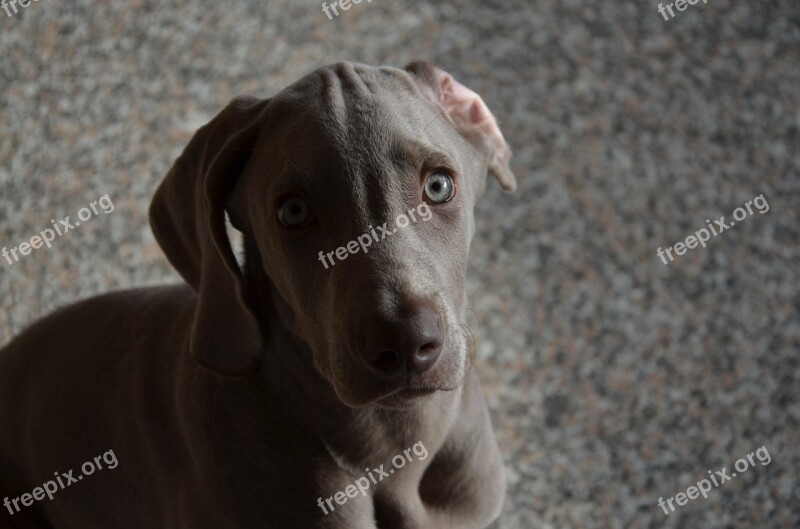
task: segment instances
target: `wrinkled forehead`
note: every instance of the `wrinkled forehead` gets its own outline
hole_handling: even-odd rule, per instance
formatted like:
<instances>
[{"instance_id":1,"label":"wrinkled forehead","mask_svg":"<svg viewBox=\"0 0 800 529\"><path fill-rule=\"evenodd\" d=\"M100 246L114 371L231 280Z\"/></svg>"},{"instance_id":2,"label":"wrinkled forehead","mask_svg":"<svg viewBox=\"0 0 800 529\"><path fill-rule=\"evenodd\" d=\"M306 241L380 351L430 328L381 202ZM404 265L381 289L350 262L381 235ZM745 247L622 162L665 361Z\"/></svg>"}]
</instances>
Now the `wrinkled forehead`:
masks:
<instances>
[{"instance_id":1,"label":"wrinkled forehead","mask_svg":"<svg viewBox=\"0 0 800 529\"><path fill-rule=\"evenodd\" d=\"M386 173L390 167L444 165L452 163L447 156L449 139L442 129L443 120L436 106L424 96L408 73L394 68L378 68L348 63L339 63L318 70L285 89L270 102L267 118L258 147L258 158L270 161L274 170L290 174L301 182L320 177L320 171L324 169L326 179L350 180L362 173Z\"/></svg>"},{"instance_id":2,"label":"wrinkled forehead","mask_svg":"<svg viewBox=\"0 0 800 529\"><path fill-rule=\"evenodd\" d=\"M280 108L278 112L302 113L306 121L317 125L319 131L335 136L339 134L363 134L379 124L388 125L394 120L416 126L427 117L428 121L435 116L433 106L423 98L417 86L407 72L394 68L379 68L348 63L339 63L321 68L285 89L274 98L272 103Z\"/></svg>"}]
</instances>

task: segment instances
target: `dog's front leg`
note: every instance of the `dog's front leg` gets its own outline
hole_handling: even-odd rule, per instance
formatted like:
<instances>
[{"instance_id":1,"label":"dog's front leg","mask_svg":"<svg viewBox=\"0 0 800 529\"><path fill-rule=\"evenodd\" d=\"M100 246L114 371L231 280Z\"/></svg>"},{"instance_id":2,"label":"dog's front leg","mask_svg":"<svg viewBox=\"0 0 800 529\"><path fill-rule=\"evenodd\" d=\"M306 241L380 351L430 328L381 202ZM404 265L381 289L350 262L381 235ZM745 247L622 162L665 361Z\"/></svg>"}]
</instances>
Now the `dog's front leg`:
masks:
<instances>
[{"instance_id":1,"label":"dog's front leg","mask_svg":"<svg viewBox=\"0 0 800 529\"><path fill-rule=\"evenodd\" d=\"M477 378L474 374L469 379L465 388L460 417L423 476L420 486L420 497L427 508L431 528L483 529L499 516L505 495L505 469L493 432L489 415Z\"/></svg>"}]
</instances>

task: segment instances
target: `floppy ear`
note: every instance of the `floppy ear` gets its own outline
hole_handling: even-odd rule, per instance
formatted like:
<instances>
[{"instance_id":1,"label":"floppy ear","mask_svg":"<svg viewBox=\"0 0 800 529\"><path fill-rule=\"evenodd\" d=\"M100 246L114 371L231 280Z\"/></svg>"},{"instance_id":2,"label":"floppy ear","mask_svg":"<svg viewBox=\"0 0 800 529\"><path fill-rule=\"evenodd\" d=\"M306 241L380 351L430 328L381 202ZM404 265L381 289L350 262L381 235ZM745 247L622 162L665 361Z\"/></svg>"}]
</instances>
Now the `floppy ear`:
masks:
<instances>
[{"instance_id":1,"label":"floppy ear","mask_svg":"<svg viewBox=\"0 0 800 529\"><path fill-rule=\"evenodd\" d=\"M256 318L244 303L242 275L226 234L224 204L248 161L258 135L260 118L268 101L254 98L236 98L210 122L196 132L157 190L149 209L150 223L156 238L171 263L198 294L189 346L192 355L200 364L219 374L239 378L251 374L258 365L263 344Z\"/></svg>"},{"instance_id":2,"label":"floppy ear","mask_svg":"<svg viewBox=\"0 0 800 529\"><path fill-rule=\"evenodd\" d=\"M489 168L495 175L503 189L510 192L516 189L516 180L509 166L511 151L500 130L496 119L479 95L457 81L448 73L423 61L415 61L404 68L415 77L424 94L440 107L457 128L468 136L476 132L489 148Z\"/></svg>"}]
</instances>

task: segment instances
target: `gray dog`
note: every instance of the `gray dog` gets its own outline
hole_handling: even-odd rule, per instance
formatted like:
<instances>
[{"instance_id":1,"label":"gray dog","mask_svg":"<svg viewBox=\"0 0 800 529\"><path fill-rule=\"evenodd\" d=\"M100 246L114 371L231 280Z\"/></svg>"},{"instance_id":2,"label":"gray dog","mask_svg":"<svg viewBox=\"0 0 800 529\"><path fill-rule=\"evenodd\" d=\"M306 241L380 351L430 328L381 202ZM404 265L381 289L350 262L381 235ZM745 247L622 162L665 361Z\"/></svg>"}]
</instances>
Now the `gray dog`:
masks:
<instances>
[{"instance_id":1,"label":"gray dog","mask_svg":"<svg viewBox=\"0 0 800 529\"><path fill-rule=\"evenodd\" d=\"M473 209L490 169L508 192L517 185L508 165L510 151L492 114L478 95L441 70L421 62L400 69L340 63L319 69L269 99L238 98L196 133L155 194L149 214L157 240L188 285L134 290L96 297L58 311L29 328L0 353L0 526L61 529L380 528L483 528L499 515L504 497L504 470L476 375L469 375L474 347L465 324L465 280L469 247L474 231ZM243 234L244 263L239 265L227 235L226 218Z\"/></svg>"}]
</instances>

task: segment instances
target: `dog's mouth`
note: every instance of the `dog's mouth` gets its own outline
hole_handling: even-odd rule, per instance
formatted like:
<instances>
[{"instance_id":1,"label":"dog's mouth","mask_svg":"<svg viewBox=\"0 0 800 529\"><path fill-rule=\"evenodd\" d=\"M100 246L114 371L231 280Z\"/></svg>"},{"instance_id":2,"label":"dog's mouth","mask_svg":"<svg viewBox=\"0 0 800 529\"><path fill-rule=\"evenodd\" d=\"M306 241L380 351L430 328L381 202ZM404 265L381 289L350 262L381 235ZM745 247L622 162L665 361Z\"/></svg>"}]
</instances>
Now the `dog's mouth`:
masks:
<instances>
[{"instance_id":1,"label":"dog's mouth","mask_svg":"<svg viewBox=\"0 0 800 529\"><path fill-rule=\"evenodd\" d=\"M413 376L389 384L385 383L374 386L368 389L361 385L362 391L342 391L343 385L333 385L340 399L349 406L356 407L372 404L388 408L407 408L423 401L428 397L440 391L452 391L460 386L460 379L451 379L443 380L438 377L433 378L421 376Z\"/></svg>"},{"instance_id":2,"label":"dog's mouth","mask_svg":"<svg viewBox=\"0 0 800 529\"><path fill-rule=\"evenodd\" d=\"M381 407L394 409L411 407L422 401L427 397L442 389L435 387L408 387L402 387L378 399L375 404Z\"/></svg>"},{"instance_id":3,"label":"dog's mouth","mask_svg":"<svg viewBox=\"0 0 800 529\"><path fill-rule=\"evenodd\" d=\"M408 378L396 385L384 388L370 399L370 403L383 407L390 408L405 408L416 405L437 392L443 392L452 391L458 388L461 384L462 380L442 380L437 378L436 380L425 380L425 376L419 377Z\"/></svg>"},{"instance_id":4,"label":"dog's mouth","mask_svg":"<svg viewBox=\"0 0 800 529\"><path fill-rule=\"evenodd\" d=\"M412 386L405 386L407 387L402 387L385 396L382 397L378 400L384 400L393 398L396 399L407 399L411 400L428 396L444 388L429 386L416 387Z\"/></svg>"}]
</instances>

